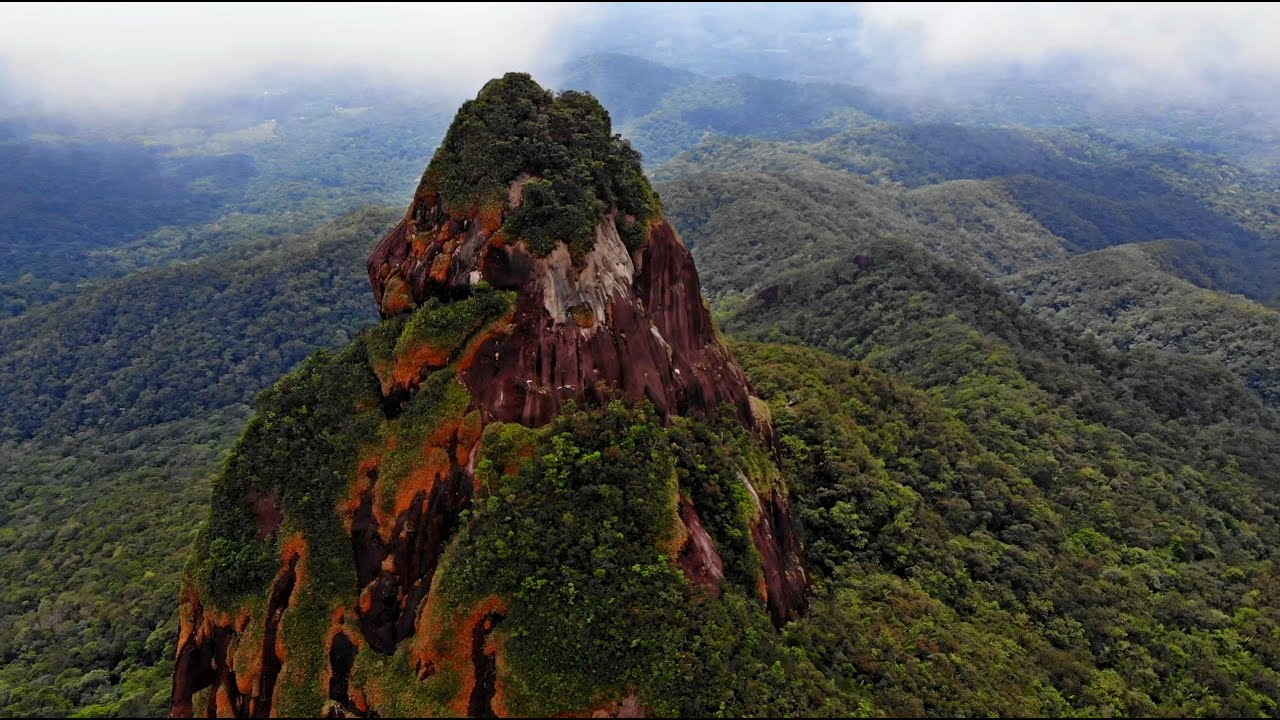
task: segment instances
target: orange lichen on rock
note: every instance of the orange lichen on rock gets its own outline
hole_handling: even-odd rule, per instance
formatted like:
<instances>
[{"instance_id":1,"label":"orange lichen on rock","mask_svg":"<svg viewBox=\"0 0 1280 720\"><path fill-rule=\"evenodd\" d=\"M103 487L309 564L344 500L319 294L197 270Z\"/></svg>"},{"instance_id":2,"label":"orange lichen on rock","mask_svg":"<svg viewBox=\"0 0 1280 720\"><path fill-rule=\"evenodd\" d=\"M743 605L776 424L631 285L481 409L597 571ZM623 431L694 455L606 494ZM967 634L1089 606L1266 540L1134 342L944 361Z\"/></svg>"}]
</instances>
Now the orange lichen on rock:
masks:
<instances>
[{"instance_id":1,"label":"orange lichen on rock","mask_svg":"<svg viewBox=\"0 0 1280 720\"><path fill-rule=\"evenodd\" d=\"M382 293L381 310L385 315L390 316L400 314L413 308L415 303L409 285L397 274L390 277L387 281Z\"/></svg>"},{"instance_id":2,"label":"orange lichen on rock","mask_svg":"<svg viewBox=\"0 0 1280 720\"><path fill-rule=\"evenodd\" d=\"M418 667L434 667L437 671L448 670L456 671L461 679L461 687L448 706L458 716L469 716L469 704L476 685L476 675L473 669L473 639L475 631L489 618L506 614L507 606L504 600L495 596L485 599L468 609L457 610L444 608L445 602L437 592L431 592L418 621L416 635L410 650L413 663ZM500 671L504 664L500 640L491 636L485 647L493 650ZM502 692L502 682L496 682L493 706L497 711ZM481 629L488 631L493 627Z\"/></svg>"},{"instance_id":3,"label":"orange lichen on rock","mask_svg":"<svg viewBox=\"0 0 1280 720\"><path fill-rule=\"evenodd\" d=\"M324 642L325 656L331 661L325 664L319 676L321 688L333 688L334 670L333 659L336 654L335 644L340 635L351 652L350 660L354 661L354 657L361 647L359 630L347 622L348 616L346 608L339 606L334 608L331 618L331 623ZM342 680L348 683L347 700L354 701L354 696L349 685L350 666L344 668L347 675Z\"/></svg>"},{"instance_id":4,"label":"orange lichen on rock","mask_svg":"<svg viewBox=\"0 0 1280 720\"><path fill-rule=\"evenodd\" d=\"M279 578L288 572L293 571L293 581L290 596L297 593L299 589L305 587L309 578L307 567L307 562L309 547L302 533L295 533L286 540L282 547L281 554L282 563ZM287 662L287 649L283 641L283 633L278 629L276 633L274 648L276 655L283 668ZM283 626L286 619L281 612L280 625ZM289 598L285 598L286 610ZM268 608L268 614L273 609Z\"/></svg>"},{"instance_id":5,"label":"orange lichen on rock","mask_svg":"<svg viewBox=\"0 0 1280 720\"><path fill-rule=\"evenodd\" d=\"M237 713L231 697L229 689L225 686L219 686L215 692L215 700L217 715L219 717L236 717Z\"/></svg>"},{"instance_id":6,"label":"orange lichen on rock","mask_svg":"<svg viewBox=\"0 0 1280 720\"><path fill-rule=\"evenodd\" d=\"M308 578L307 569L307 560L309 553L309 546L302 532L295 532L284 540L281 549L281 572L284 572L288 565L296 558L297 562L295 570L295 584L299 587L304 586Z\"/></svg>"},{"instance_id":7,"label":"orange lichen on rock","mask_svg":"<svg viewBox=\"0 0 1280 720\"><path fill-rule=\"evenodd\" d=\"M472 334L455 354L455 365L459 372L463 373L472 367L479 352L491 345L490 341L505 335L510 336L515 329L512 324L517 309L513 306L510 310L501 316L489 322L479 331Z\"/></svg>"},{"instance_id":8,"label":"orange lichen on rock","mask_svg":"<svg viewBox=\"0 0 1280 720\"><path fill-rule=\"evenodd\" d=\"M232 642L228 658L234 671L238 688L241 694L245 696L255 695L263 671L263 655L262 638L265 622L265 616L253 618L246 608L237 624L237 633Z\"/></svg>"},{"instance_id":9,"label":"orange lichen on rock","mask_svg":"<svg viewBox=\"0 0 1280 720\"><path fill-rule=\"evenodd\" d=\"M393 512L389 519L392 525L400 517L411 509L416 497L420 494L430 496L435 483L445 477L451 470L450 458L446 449L436 446L429 446L424 448L421 460L397 486ZM384 537L389 537L394 528L383 528L388 531Z\"/></svg>"},{"instance_id":10,"label":"orange lichen on rock","mask_svg":"<svg viewBox=\"0 0 1280 720\"><path fill-rule=\"evenodd\" d=\"M507 209L502 200L483 203L480 207L475 220L481 232L488 236L494 235L501 227L505 219Z\"/></svg>"},{"instance_id":11,"label":"orange lichen on rock","mask_svg":"<svg viewBox=\"0 0 1280 720\"><path fill-rule=\"evenodd\" d=\"M453 348L439 348L426 343L415 343L413 347L397 356L390 374L382 378L382 394L388 396L397 389L411 390L417 387L424 375L429 371L441 368L448 364Z\"/></svg>"},{"instance_id":12,"label":"orange lichen on rock","mask_svg":"<svg viewBox=\"0 0 1280 720\"><path fill-rule=\"evenodd\" d=\"M452 255L454 242L445 242L440 252L433 261L429 272L429 276L438 283L444 283L448 280L450 268L452 264Z\"/></svg>"},{"instance_id":13,"label":"orange lichen on rock","mask_svg":"<svg viewBox=\"0 0 1280 720\"><path fill-rule=\"evenodd\" d=\"M203 610L198 595L190 583L184 583L180 591L179 634L179 650L187 639L195 639L198 620L202 620L202 616L198 618L198 610Z\"/></svg>"},{"instance_id":14,"label":"orange lichen on rock","mask_svg":"<svg viewBox=\"0 0 1280 720\"><path fill-rule=\"evenodd\" d=\"M352 486L352 491L340 507L340 514L346 530L349 535L353 529L354 520L366 494L376 491L376 485L382 463L382 455L371 450L361 458L357 466L356 476Z\"/></svg>"}]
</instances>

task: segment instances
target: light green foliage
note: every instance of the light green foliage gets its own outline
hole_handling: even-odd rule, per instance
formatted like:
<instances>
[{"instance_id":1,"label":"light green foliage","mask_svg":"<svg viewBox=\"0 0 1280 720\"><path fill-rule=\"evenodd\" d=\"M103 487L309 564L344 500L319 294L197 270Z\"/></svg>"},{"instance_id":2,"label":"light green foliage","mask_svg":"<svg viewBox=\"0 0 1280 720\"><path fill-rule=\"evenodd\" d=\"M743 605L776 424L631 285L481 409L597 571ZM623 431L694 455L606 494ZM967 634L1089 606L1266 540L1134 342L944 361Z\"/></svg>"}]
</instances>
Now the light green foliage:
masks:
<instances>
[{"instance_id":1,"label":"light green foliage","mask_svg":"<svg viewBox=\"0 0 1280 720\"><path fill-rule=\"evenodd\" d=\"M424 345L447 353L460 348L466 339L481 327L502 314L511 311L517 295L509 291L494 291L488 288L478 288L472 296L445 303L433 297L415 310L398 334L398 338L394 344L394 353L397 357L405 355L416 347Z\"/></svg>"},{"instance_id":2,"label":"light green foliage","mask_svg":"<svg viewBox=\"0 0 1280 720\"><path fill-rule=\"evenodd\" d=\"M411 664L409 644L405 642L390 657L362 647L352 668L351 681L353 687L377 688L378 710L383 717L442 717L450 715L449 702L462 691L461 673L455 669L439 669L426 679L421 678Z\"/></svg>"}]
</instances>

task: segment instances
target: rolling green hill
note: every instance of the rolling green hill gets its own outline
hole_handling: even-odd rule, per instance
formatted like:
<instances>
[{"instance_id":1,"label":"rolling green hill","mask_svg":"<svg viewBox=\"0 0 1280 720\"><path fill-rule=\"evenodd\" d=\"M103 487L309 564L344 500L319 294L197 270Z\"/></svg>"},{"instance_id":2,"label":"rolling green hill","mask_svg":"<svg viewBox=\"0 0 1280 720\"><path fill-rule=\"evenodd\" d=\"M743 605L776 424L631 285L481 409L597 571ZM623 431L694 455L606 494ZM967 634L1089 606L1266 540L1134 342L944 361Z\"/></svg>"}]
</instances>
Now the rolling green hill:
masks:
<instances>
[{"instance_id":1,"label":"rolling green hill","mask_svg":"<svg viewBox=\"0 0 1280 720\"><path fill-rule=\"evenodd\" d=\"M1231 370L1270 406L1280 405L1280 313L1245 298L1204 289L1166 271L1168 260L1178 261L1187 243L1159 242L1149 244L1127 245L1089 253L1005 278L1001 283L1021 299L1025 307L1039 316L1089 331L1120 348L1150 347L1196 357L1213 359Z\"/></svg>"},{"instance_id":2,"label":"rolling green hill","mask_svg":"<svg viewBox=\"0 0 1280 720\"><path fill-rule=\"evenodd\" d=\"M1079 253L1117 245L1171 238L1193 241L1205 250L1224 289L1270 303L1280 291L1280 207L1266 179L1213 157L1187 152L1154 152L1079 132L873 123L814 140L711 137L657 170L658 177L669 180L704 172L786 172L813 176L819 167L841 171L878 184L923 189L960 179L981 180L999 185L1013 204L1060 241L1064 251Z\"/></svg>"}]
</instances>

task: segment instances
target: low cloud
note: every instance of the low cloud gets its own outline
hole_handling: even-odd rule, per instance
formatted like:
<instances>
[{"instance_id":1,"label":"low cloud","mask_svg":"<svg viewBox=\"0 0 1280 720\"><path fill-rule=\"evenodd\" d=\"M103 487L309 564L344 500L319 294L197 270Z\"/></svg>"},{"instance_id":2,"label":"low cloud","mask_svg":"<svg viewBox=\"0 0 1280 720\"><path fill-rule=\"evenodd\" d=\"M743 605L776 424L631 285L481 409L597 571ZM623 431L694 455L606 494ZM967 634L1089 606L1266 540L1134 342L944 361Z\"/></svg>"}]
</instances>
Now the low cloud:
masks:
<instances>
[{"instance_id":1,"label":"low cloud","mask_svg":"<svg viewBox=\"0 0 1280 720\"><path fill-rule=\"evenodd\" d=\"M176 103L196 93L215 91L269 69L290 68L368 71L393 82L414 83L440 93L470 93L483 80L513 69L548 71L566 59L557 55L556 33L565 23L592 11L582 4L532 3L495 4L465 3L236 4L232 5L111 3L90 5L6 4L0 7L0 73L8 100L46 110L118 113Z\"/></svg>"},{"instance_id":2,"label":"low cloud","mask_svg":"<svg viewBox=\"0 0 1280 720\"><path fill-rule=\"evenodd\" d=\"M869 3L861 6L860 42L865 52L893 56L904 63L904 70L937 75L1017 67L1032 69L1070 67L1078 78L1100 89L1139 90L1166 95L1189 95L1222 89L1222 83L1269 83L1274 87L1280 79L1280 45L1275 36L1280 23L1280 5L1261 3L1084 4L1052 3L1015 4Z\"/></svg>"}]
</instances>

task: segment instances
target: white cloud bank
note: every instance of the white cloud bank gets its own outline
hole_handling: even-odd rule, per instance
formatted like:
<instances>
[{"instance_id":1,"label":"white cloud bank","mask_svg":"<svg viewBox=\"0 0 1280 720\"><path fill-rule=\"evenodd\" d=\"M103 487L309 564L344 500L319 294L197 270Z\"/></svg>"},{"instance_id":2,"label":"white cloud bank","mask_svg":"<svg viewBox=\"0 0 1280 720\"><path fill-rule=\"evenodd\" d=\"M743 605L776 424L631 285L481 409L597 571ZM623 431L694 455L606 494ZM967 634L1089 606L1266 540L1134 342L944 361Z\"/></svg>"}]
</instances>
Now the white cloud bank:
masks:
<instances>
[{"instance_id":1,"label":"white cloud bank","mask_svg":"<svg viewBox=\"0 0 1280 720\"><path fill-rule=\"evenodd\" d=\"M0 6L0 76L16 99L36 102L48 109L113 110L172 101L191 93L226 86L255 72L280 67L359 69L388 74L388 79L426 83L447 92L470 92L483 80L513 69L551 68L565 58L550 57L556 31L567 21L592 11L588 5L553 3L300 3L208 4L108 3L79 5L6 3Z\"/></svg>"},{"instance_id":2,"label":"white cloud bank","mask_svg":"<svg viewBox=\"0 0 1280 720\"><path fill-rule=\"evenodd\" d=\"M1264 3L1029 3L1025 4L867 3L860 8L862 21L861 38L865 48L891 50L895 56L909 58L923 71L941 72L1013 65L1036 67L1059 61L1083 62L1093 81L1116 88L1190 94L1213 89L1218 82L1242 80L1280 83L1280 4Z\"/></svg>"},{"instance_id":3,"label":"white cloud bank","mask_svg":"<svg viewBox=\"0 0 1280 720\"><path fill-rule=\"evenodd\" d=\"M577 49L610 39L594 34L592 21L609 13L598 3L389 3L209 4L107 3L86 5L0 4L0 106L32 102L46 109L112 113L173 103L190 94L225 88L259 71L282 67L364 69L397 81L458 95L469 94L486 79L518 67L547 75ZM869 78L945 91L949 76L1015 66L1070 69L1073 78L1101 89L1142 90L1174 95L1192 95L1246 81L1280 90L1280 4L879 4L813 7L802 4L767 6L727 3L691 8L662 4L635 9L660 31L709 14L766 30L780 16L786 29L851 31L876 70ZM714 53L714 37L708 37L706 51Z\"/></svg>"}]
</instances>

